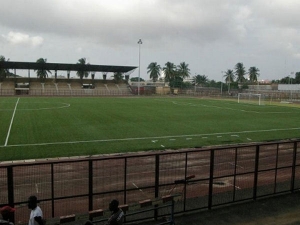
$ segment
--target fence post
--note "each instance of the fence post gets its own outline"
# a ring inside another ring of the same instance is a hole
[[[291,181],[291,192],[294,192],[295,186],[295,179],[296,167],[297,151],[297,141],[294,141],[293,154],[292,170]]]
[[[255,163],[254,179],[253,195],[253,200],[256,200],[257,196],[257,189],[258,179],[258,175],[259,159],[259,145],[256,145]]]
[[[279,145],[277,144],[276,152],[276,156],[275,171],[275,176],[274,189],[273,194],[275,194],[277,189],[277,182],[278,168],[279,154]]]
[[[7,169],[7,179],[8,201],[8,205],[13,206],[14,204],[14,192],[13,175],[13,168],[12,166],[8,166]]]
[[[125,157],[124,162],[124,204],[128,203],[127,202],[127,185],[126,187],[127,181],[127,157]],[[125,218],[126,220],[126,217]]]
[[[211,153],[210,158],[210,171],[209,186],[209,190],[208,205],[208,209],[211,209],[212,207],[212,203],[213,187],[214,171],[214,156],[215,150],[211,150],[210,153]]]
[[[51,206],[52,213],[51,211],[52,215],[52,219],[53,218],[55,217],[54,212],[55,212],[54,207],[54,201],[55,203],[54,198],[54,165],[55,164],[51,163],[51,200],[52,208]]]
[[[89,188],[88,186],[89,190],[89,211],[92,211],[93,209],[93,160],[89,160],[88,162],[89,168],[89,184],[88,182]]]
[[[155,198],[158,198],[159,194],[159,170],[160,158],[158,153],[155,157]],[[154,211],[154,219],[157,220],[158,216],[158,211],[156,208]],[[154,206],[157,207],[157,205]]]
[[[174,218],[175,209],[174,204],[175,204],[174,200],[174,196],[172,196],[172,199],[171,212],[170,224],[173,225],[175,225]]]
[[[236,185],[237,169],[238,153],[238,149],[236,146],[235,151],[235,156],[234,171],[234,179],[233,186],[234,184],[233,193],[233,202],[235,202],[236,192],[236,187],[235,189]]]
[[[183,198],[184,206],[183,210],[186,211],[186,191],[187,187],[186,189],[187,184],[186,180],[187,176],[188,164],[187,160],[188,162],[188,154],[186,151],[185,156],[185,180],[184,185]]]
[[[14,207],[14,193],[13,176],[13,168],[12,166],[8,166],[7,169],[7,182],[8,198],[8,205],[12,207]],[[12,222],[15,223],[15,214],[13,214]]]

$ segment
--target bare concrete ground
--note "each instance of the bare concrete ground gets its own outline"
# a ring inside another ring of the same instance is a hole
[[[296,192],[294,193],[282,195],[270,198],[266,198],[254,201],[216,208],[209,211],[201,211],[175,217],[175,224],[178,225],[227,225],[295,225],[300,225],[300,192]],[[145,225],[153,225],[163,221],[161,221],[142,223]]]

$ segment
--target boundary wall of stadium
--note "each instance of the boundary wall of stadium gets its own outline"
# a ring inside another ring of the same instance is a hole
[[[131,204],[148,199],[152,199],[171,194],[181,194],[181,199],[175,205],[175,214],[199,210],[208,210],[218,206],[247,201],[251,201],[265,197],[270,197],[280,194],[295,192],[300,189],[300,139],[262,143],[258,143],[180,150],[155,151],[151,152],[91,156],[87,157],[78,157],[59,159],[51,159],[29,160],[21,162],[0,162],[0,169],[0,206],[9,205],[16,208],[15,217],[15,224],[26,224],[30,213],[27,207],[27,200],[30,195],[36,195],[40,201],[39,205],[43,209],[45,219],[75,214],[79,214],[99,209],[107,209],[109,202],[113,199],[118,199],[121,204]],[[158,212],[159,216],[169,213],[163,210]]]

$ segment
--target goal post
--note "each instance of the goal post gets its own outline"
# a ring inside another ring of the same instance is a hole
[[[238,93],[238,103],[257,104],[255,105],[264,105],[264,103],[263,96],[261,94],[245,93]]]

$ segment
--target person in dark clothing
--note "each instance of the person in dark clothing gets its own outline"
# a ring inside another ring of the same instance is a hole
[[[4,207],[0,208],[0,212],[2,217],[2,219],[0,219],[0,224],[10,224],[10,225],[14,224],[14,216],[15,208],[13,208],[9,206],[2,206]]]
[[[115,200],[115,199],[111,201],[109,205],[109,209],[112,213],[109,219],[108,220],[107,225],[122,225],[124,220],[124,215],[123,211],[119,208],[119,204],[118,200]]]

